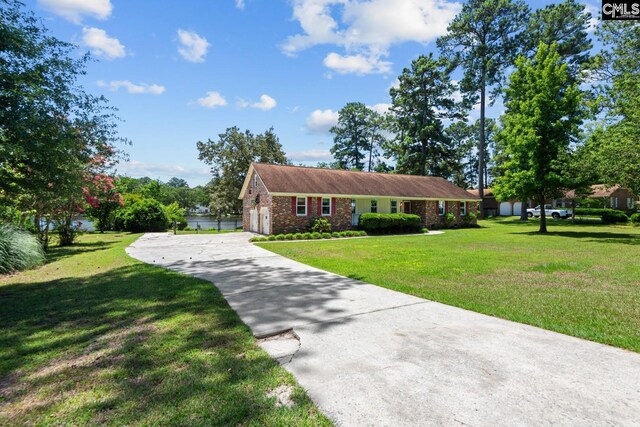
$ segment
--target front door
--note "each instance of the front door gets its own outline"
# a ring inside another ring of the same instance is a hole
[[[411,201],[403,201],[403,212],[409,214],[411,213]]]

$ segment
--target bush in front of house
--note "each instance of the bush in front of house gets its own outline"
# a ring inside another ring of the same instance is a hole
[[[364,213],[360,215],[358,226],[363,230],[377,233],[400,232],[416,232],[420,230],[420,219],[419,215],[400,213],[391,214],[373,213]]]
[[[626,214],[620,211],[613,210],[606,213],[601,216],[602,222],[606,224],[627,223],[629,218]]]
[[[635,225],[640,225],[640,213],[634,213],[630,218],[631,222]]]
[[[0,274],[5,274],[35,267],[44,263],[45,259],[43,248],[34,235],[29,232],[10,225],[0,225]]]
[[[281,234],[266,236],[257,236],[250,238],[249,242],[281,241],[288,240],[313,240],[351,237],[367,237],[367,232],[363,230],[359,231],[349,230],[348,231],[328,233],[309,233]]]
[[[332,232],[331,231],[331,225],[327,219],[323,218],[314,218],[311,223],[311,224],[309,228],[311,232],[326,233]]]

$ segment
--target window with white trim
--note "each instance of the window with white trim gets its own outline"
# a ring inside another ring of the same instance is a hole
[[[390,207],[391,213],[397,213],[398,211],[398,205],[396,200],[391,200],[391,209]]]
[[[370,202],[370,212],[373,213],[377,213],[377,200],[373,199]]]
[[[445,211],[445,201],[441,200],[439,200],[438,203],[438,214],[442,216],[444,215]]]
[[[356,213],[356,201],[355,199],[351,199],[351,213],[354,214]]]
[[[330,216],[331,214],[331,199],[329,198],[322,198],[322,216]]]
[[[610,207],[614,209],[617,209],[618,207],[618,201],[617,197],[611,197],[610,200]]]
[[[627,205],[628,209],[633,209],[635,206],[635,202],[633,198],[627,198]]]
[[[464,202],[460,202],[460,216],[462,216],[466,215],[466,202],[462,201]]]
[[[297,216],[306,216],[307,214],[307,198],[305,197],[297,197],[296,204],[296,212]]]

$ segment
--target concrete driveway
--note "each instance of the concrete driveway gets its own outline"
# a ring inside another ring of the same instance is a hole
[[[319,408],[339,425],[471,425],[475,426],[516,425],[640,425],[640,354],[611,347],[433,302],[360,282],[310,267],[282,257],[248,243],[249,232],[216,235],[192,235],[146,234],[127,249],[130,255],[141,260],[212,281],[243,320],[261,340],[261,345],[295,375]]]

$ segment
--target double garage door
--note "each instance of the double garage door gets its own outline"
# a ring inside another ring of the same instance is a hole
[[[512,203],[510,202],[501,202],[499,212],[500,210],[500,216],[521,216],[522,202],[517,202]]]

